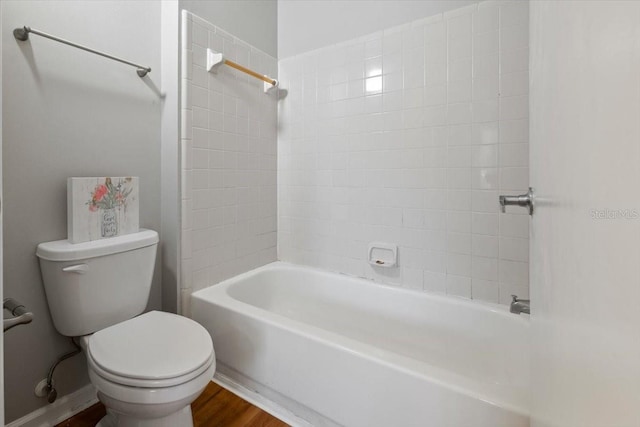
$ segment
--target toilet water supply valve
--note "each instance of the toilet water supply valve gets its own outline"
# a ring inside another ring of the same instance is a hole
[[[75,348],[75,350],[64,354],[57,359],[50,369],[47,377],[39,382],[36,386],[35,391],[36,396],[41,397],[45,397],[46,395],[48,403],[53,403],[57,398],[57,392],[53,385],[53,375],[56,368],[61,362],[82,352],[82,349],[72,337],[71,341]]]

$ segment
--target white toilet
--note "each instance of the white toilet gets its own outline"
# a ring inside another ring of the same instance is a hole
[[[151,285],[158,242],[157,232],[150,230],[142,230],[137,233],[77,244],[64,240],[42,243],[37,248],[48,303],[56,329],[65,336],[78,337],[87,357],[89,376],[108,412],[97,426],[104,427],[193,427],[190,405],[212,379],[215,369],[215,356],[210,335],[202,326],[188,318],[169,313],[154,311],[140,315],[146,307]]]

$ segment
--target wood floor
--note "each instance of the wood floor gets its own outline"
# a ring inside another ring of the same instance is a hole
[[[288,427],[285,423],[240,398],[234,394],[214,383],[210,382],[206,389],[191,405],[194,419],[194,427]],[[105,409],[101,403],[97,403],[84,411],[57,425],[56,427],[94,427],[105,414]]]

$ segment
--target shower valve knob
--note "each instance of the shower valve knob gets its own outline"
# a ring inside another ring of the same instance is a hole
[[[528,207],[529,211],[529,215],[533,215],[534,205],[534,196],[533,189],[530,187],[528,192],[525,194],[515,196],[499,195],[499,201],[502,213],[506,213],[506,206],[515,206]]]

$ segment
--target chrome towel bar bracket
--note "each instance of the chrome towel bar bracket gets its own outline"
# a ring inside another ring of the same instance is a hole
[[[13,34],[16,39],[20,41],[27,41],[29,38],[29,33],[31,33],[68,45],[94,54],[126,64],[137,68],[136,72],[139,77],[145,77],[151,70],[151,68],[116,57],[109,54],[92,49],[87,47],[52,35],[32,28],[27,26],[14,29]]]
[[[34,317],[32,313],[27,311],[24,305],[15,300],[11,298],[5,298],[3,302],[3,308],[9,311],[13,317],[9,318],[3,319],[3,328],[4,332],[18,325],[31,323]]]

